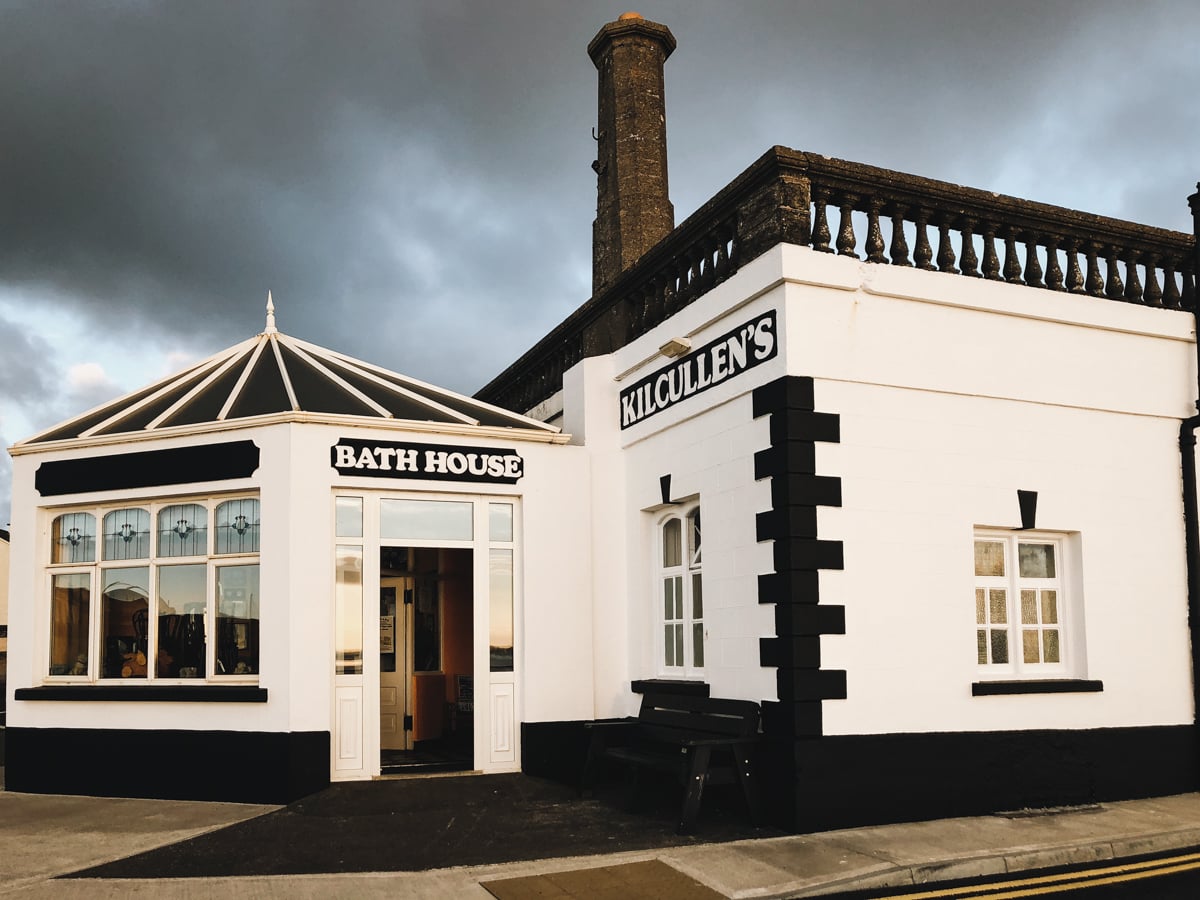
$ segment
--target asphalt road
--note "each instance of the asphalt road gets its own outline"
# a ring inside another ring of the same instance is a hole
[[[1064,867],[997,877],[931,884],[902,890],[860,891],[827,895],[832,900],[1006,900],[1010,898],[1063,897],[1072,900],[1091,898],[1098,900],[1194,900],[1200,896],[1200,848],[1193,851],[1178,851],[1133,859]]]

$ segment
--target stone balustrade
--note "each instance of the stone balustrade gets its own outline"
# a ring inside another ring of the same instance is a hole
[[[740,266],[778,243],[791,243],[880,265],[897,265],[1159,308],[1194,310],[1196,303],[1196,242],[1194,236],[987,192],[856,163],[774,147],[628,269],[607,290],[588,301],[477,394],[477,398],[517,411],[526,412],[561,389],[563,372],[585,357],[611,352],[640,336],[736,272]]]

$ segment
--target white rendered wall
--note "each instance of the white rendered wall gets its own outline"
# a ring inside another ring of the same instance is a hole
[[[1192,713],[1178,422],[1192,412],[1196,379],[1191,315],[948,275],[869,265],[786,246],[785,264],[809,282],[787,284],[788,371],[816,377],[816,409],[840,415],[841,443],[817,445],[817,473],[842,477],[843,506],[819,510],[820,537],[844,541],[845,570],[821,572],[821,601],[846,607],[846,635],[822,637],[822,664],[847,671],[847,699],[823,703],[825,734],[1100,727],[1189,723]],[[975,662],[972,527],[1020,527],[1016,490],[1038,491],[1037,528],[1078,534],[1083,631],[1068,635],[1078,676],[1104,681],[1101,693],[971,697],[971,683],[990,677]]]

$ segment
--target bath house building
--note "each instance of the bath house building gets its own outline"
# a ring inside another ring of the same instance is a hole
[[[603,27],[587,48],[600,76],[593,296],[471,399],[283,333],[270,309],[262,332],[174,376],[15,444],[6,777],[10,790],[266,801],[289,801],[335,780],[374,778],[411,763],[577,778],[590,720],[632,715],[646,690],[757,701],[763,710],[758,770],[780,824],[805,829],[1162,794],[1199,788],[1196,715],[1196,238],[782,147],[772,148],[678,226],[668,195],[663,69],[676,41],[666,27],[629,13]]]

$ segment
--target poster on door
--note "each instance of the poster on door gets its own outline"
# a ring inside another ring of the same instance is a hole
[[[395,616],[391,615],[384,615],[380,617],[380,653],[395,653]]]

